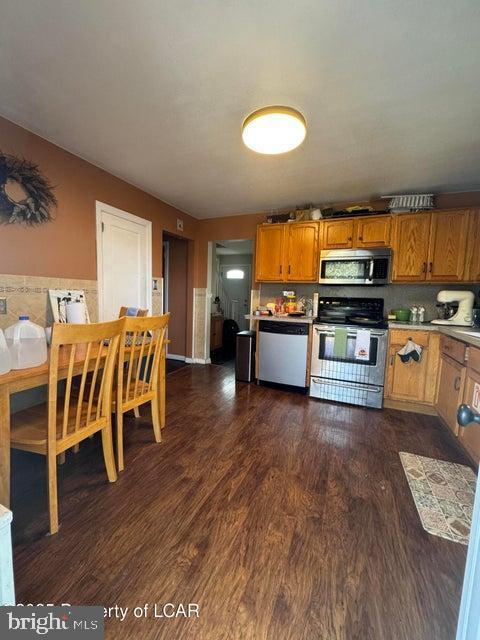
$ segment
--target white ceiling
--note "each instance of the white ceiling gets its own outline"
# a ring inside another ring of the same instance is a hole
[[[476,0],[134,0],[2,0],[0,27],[0,114],[194,215],[203,218],[296,205],[362,199],[386,193],[452,191],[480,189],[480,3]],[[259,156],[242,145],[240,131],[243,118],[254,109],[271,104],[286,104],[301,110],[308,121],[307,139],[300,148],[281,157]]]

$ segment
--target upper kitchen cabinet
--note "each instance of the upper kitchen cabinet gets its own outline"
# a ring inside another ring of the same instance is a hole
[[[353,247],[354,231],[354,219],[339,219],[333,220],[329,219],[322,222],[322,249],[347,249]]]
[[[370,216],[366,217],[357,218],[355,222],[356,229],[355,238],[355,246],[359,248],[382,247],[386,247],[390,246],[391,225],[391,216]]]
[[[285,280],[293,282],[316,282],[318,278],[319,254],[319,223],[315,222],[306,222],[304,223],[292,223],[286,225],[286,267]]]
[[[431,219],[431,213],[400,214],[394,218],[393,242],[393,281],[412,282],[425,281],[427,271],[428,253]]]
[[[465,274],[466,255],[470,215],[470,211],[450,211],[432,214],[431,221],[427,277],[427,281],[448,282],[458,282],[468,279]]]
[[[286,224],[264,224],[257,227],[255,258],[255,267],[256,281],[282,281],[284,278],[285,229]]]
[[[256,281],[293,282],[316,282],[318,278],[319,248],[319,222],[303,222],[302,223],[268,224],[260,225],[257,229],[256,254],[255,262],[256,268]]]
[[[468,244],[466,264],[466,278],[470,281],[478,283],[480,280],[480,210],[475,210],[470,212],[470,222],[468,238]]]

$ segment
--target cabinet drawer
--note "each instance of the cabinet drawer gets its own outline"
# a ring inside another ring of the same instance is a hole
[[[424,347],[427,347],[429,343],[429,331],[413,330],[408,330],[392,329],[389,331],[390,339],[390,344],[403,345],[410,338],[416,343]]]
[[[475,372],[480,373],[480,349],[473,347],[469,347],[469,351],[467,365],[468,369],[474,370]]]
[[[440,349],[441,353],[446,354],[451,358],[456,361],[463,364],[465,362],[466,354],[466,344],[455,339],[448,337],[450,336],[441,335],[440,342]]]

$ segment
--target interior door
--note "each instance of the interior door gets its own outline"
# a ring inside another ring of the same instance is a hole
[[[117,318],[121,306],[151,309],[151,222],[97,202],[97,245],[100,319],[105,321]]]
[[[429,249],[427,280],[442,282],[455,282],[463,280],[466,258],[469,218],[469,211],[458,211],[431,214],[432,219]]]

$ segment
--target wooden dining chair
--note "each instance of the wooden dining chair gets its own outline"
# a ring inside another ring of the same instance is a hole
[[[111,413],[113,380],[119,342],[125,320],[121,319],[111,322],[92,324],[54,324],[52,335],[49,369],[48,403],[18,412],[12,416],[11,437],[11,448],[37,453],[46,456],[50,529],[51,535],[58,531],[57,472],[56,465],[57,456],[101,430],[104,460],[109,482],[114,482],[117,478],[115,460],[113,451]],[[72,394],[74,376],[81,376],[76,396]]]
[[[117,373],[117,389],[115,407],[118,468],[121,472],[124,468],[123,437],[123,415],[130,410],[137,410],[143,404],[150,403],[154,435],[157,442],[161,442],[161,430],[164,425],[165,415],[165,357],[166,333],[170,314],[160,316],[142,317],[124,317],[123,335],[120,339]]]

